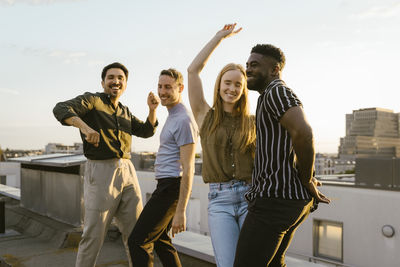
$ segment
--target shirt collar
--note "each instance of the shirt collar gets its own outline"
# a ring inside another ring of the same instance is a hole
[[[110,95],[103,92],[99,92],[100,95],[105,99],[106,99],[107,104],[112,105],[112,103],[110,99]],[[121,102],[119,100],[118,102],[118,107],[123,108],[123,106]]]
[[[184,109],[184,105],[180,102],[181,103],[177,103],[176,105],[169,109],[168,110],[169,115],[177,114],[178,113],[182,110]]]
[[[270,82],[266,88],[264,89],[262,93],[269,91],[270,89],[278,85],[286,85],[284,81],[278,78]]]

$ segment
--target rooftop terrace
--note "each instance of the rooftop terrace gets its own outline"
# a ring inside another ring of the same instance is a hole
[[[30,211],[20,206],[20,192],[18,188],[14,188],[3,185],[0,185],[0,197],[1,201],[5,202],[5,222],[6,228],[5,233],[0,234],[0,267],[11,267],[23,266],[27,267],[50,266],[65,267],[74,266],[79,241],[82,229]],[[216,266],[210,238],[211,237],[187,231],[179,234],[172,240],[179,253],[183,266],[203,267]],[[128,264],[118,230],[113,224],[110,229],[98,259],[96,266],[106,267],[117,267],[128,266]],[[288,256],[287,261],[287,267],[321,267],[326,265],[318,264],[294,257]],[[156,256],[155,267],[162,266]]]

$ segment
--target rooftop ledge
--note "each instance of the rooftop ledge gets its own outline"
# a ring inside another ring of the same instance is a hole
[[[197,261],[196,262],[195,266],[215,266],[215,259],[210,236],[209,236],[187,231],[178,234],[171,240],[181,256],[182,257],[188,256]],[[289,252],[286,261],[288,267],[320,267],[327,266],[316,263],[318,262],[332,264],[332,262],[306,255],[297,255]],[[16,200],[19,204],[20,196],[20,189],[0,184],[0,197],[3,196]],[[26,211],[28,212],[23,212],[25,218],[29,221],[33,221],[36,223],[43,224],[42,219],[36,219],[42,215],[34,215],[34,213]],[[47,217],[44,219],[49,222],[44,225],[55,225],[54,230],[59,231],[61,230],[57,220]],[[6,230],[6,235],[0,235],[0,241],[2,237],[6,238],[10,238],[10,233],[13,229]],[[62,227],[61,228],[64,233],[70,231],[65,228],[71,227],[67,225]],[[46,256],[41,259],[42,263],[46,262]],[[50,262],[54,256],[48,255]],[[76,256],[73,252],[70,257],[75,258]],[[126,260],[123,253],[121,259],[122,260]],[[76,228],[73,228],[72,232],[76,233]],[[19,211],[26,209],[19,207]],[[8,212],[8,216],[14,212]],[[30,245],[34,246],[35,241]],[[344,266],[346,265],[339,264],[338,266]],[[42,240],[37,240],[37,242],[42,242]],[[1,263],[1,254],[0,257],[0,267]],[[81,234],[78,233],[78,239]],[[29,232],[29,236],[33,235]],[[60,249],[56,247],[52,249]],[[13,209],[11,206],[9,209]],[[52,220],[55,223],[51,223]],[[118,246],[116,244],[112,246]]]
[[[208,262],[215,264],[214,254],[210,237],[196,233],[186,231],[178,234],[172,240],[174,245],[180,254],[184,254]],[[307,257],[303,255],[293,255],[294,257],[290,256],[286,256],[286,263],[288,267],[325,267],[327,266],[309,261],[313,260],[312,257]],[[308,261],[304,259],[301,258],[308,258]],[[294,258],[297,256],[300,258]]]
[[[21,193],[19,188],[11,187],[6,185],[0,184],[0,195],[2,195],[18,200],[20,200]]]
[[[0,196],[6,196],[16,200],[13,205],[6,206],[6,221],[13,222],[8,228],[6,223],[6,234],[0,234],[1,245],[4,245],[6,258],[2,254],[0,257],[0,266],[14,266],[1,264],[7,264],[8,256],[13,255],[14,258],[24,262],[26,267],[33,266],[38,266],[37,263],[45,264],[58,262],[57,266],[69,266],[75,261],[77,249],[71,250],[71,246],[65,246],[66,242],[73,239],[79,238],[80,235],[76,228],[57,221],[51,218],[39,215],[18,206],[19,190],[8,186],[0,185]],[[196,262],[194,266],[204,267],[215,266],[215,260],[210,237],[192,232],[187,231],[177,234],[172,240],[180,255],[182,262]],[[106,242],[104,246],[99,259],[99,263],[112,255],[113,262],[126,262],[126,257],[123,251],[123,247],[121,242]],[[286,262],[288,267],[320,267],[327,266],[311,262],[308,258],[300,258],[295,255],[286,257]],[[12,225],[19,225],[23,220],[25,225],[32,225],[25,232],[10,234],[10,231],[15,232]],[[48,238],[50,237],[58,242],[47,242],[43,243],[43,238]],[[30,254],[35,256],[30,260],[26,260]],[[21,255],[19,255],[22,248],[25,252]],[[122,266],[118,264],[106,266]],[[73,242],[76,246],[79,240]],[[32,261],[36,263],[31,265]],[[60,234],[60,238],[56,237]]]

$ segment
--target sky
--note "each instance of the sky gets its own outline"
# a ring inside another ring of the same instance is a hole
[[[81,141],[77,128],[62,126],[57,122],[51,111],[57,102],[67,100],[85,92],[102,92],[100,73],[105,65],[117,61],[126,65],[130,72],[127,89],[119,101],[127,105],[136,117],[145,120],[149,111],[146,102],[148,91],[156,92],[159,72],[163,69],[173,67],[181,71],[187,77],[186,69],[199,51],[224,24],[236,22],[243,30],[238,34],[223,41],[215,51],[201,74],[207,102],[212,104],[214,82],[220,69],[228,63],[233,62],[245,65],[252,47],[259,43],[271,43],[281,48],[285,53],[287,62],[283,72],[283,80],[298,96],[303,103],[305,112],[314,132],[316,151],[323,153],[337,153],[340,137],[345,136],[345,114],[361,108],[380,107],[400,112],[398,66],[400,59],[400,1],[388,0],[248,0],[244,1],[190,0],[148,1],[123,0],[0,0],[0,148],[5,149],[43,149],[47,143],[53,142],[68,145]],[[132,151],[157,151],[160,132],[168,113],[165,107],[160,106],[157,110],[160,125],[154,137],[147,139],[134,138]],[[255,113],[258,93],[252,91],[249,97],[251,112]],[[187,90],[183,91],[183,102],[189,107]]]

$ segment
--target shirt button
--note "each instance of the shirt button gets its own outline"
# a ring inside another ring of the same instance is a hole
[[[232,164],[232,167],[235,167],[235,164]]]

